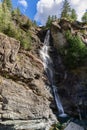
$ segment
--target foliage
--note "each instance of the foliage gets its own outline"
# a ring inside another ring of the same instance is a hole
[[[35,26],[37,26],[37,23],[34,19],[33,24]]]
[[[54,124],[52,128],[49,130],[63,130],[63,125],[59,123],[55,124]]]
[[[22,27],[28,30],[28,28],[29,30],[32,25],[31,21],[28,19],[25,23],[21,23],[20,21],[21,28]]]
[[[85,22],[87,22],[87,9],[86,11],[82,17],[82,21]]]
[[[5,9],[6,5],[9,11],[10,10],[11,12],[12,8],[12,4],[11,0],[3,0],[2,3],[2,4]]]
[[[46,27],[50,27],[52,23],[52,19],[51,16],[48,16],[47,22],[46,23]]]
[[[28,32],[25,34],[24,32],[24,35],[22,31],[22,35],[19,36],[19,39],[23,48],[27,50],[31,50],[31,36],[30,32]]]
[[[28,19],[25,23],[23,22],[25,21],[21,20],[22,16],[20,12],[19,8],[12,10],[14,11],[9,10],[9,9],[6,4],[6,3],[1,3],[0,6],[0,31],[5,34],[16,39],[20,41],[22,49],[23,48],[29,50],[31,49],[31,35],[29,31],[29,29],[32,25],[30,21]],[[7,2],[4,0],[3,0],[3,2]],[[23,29],[26,28],[26,31]],[[20,27],[22,26],[23,28]],[[4,4],[4,6],[2,5]]]
[[[63,60],[67,68],[70,69],[75,68],[84,64],[85,63],[87,58],[86,59],[87,55],[87,48],[83,42],[81,40],[79,36],[72,36],[70,32],[68,30],[66,33],[66,38],[69,45],[67,46],[69,47],[63,48],[62,49],[60,52],[63,57]]]
[[[50,28],[51,25],[53,21],[57,20],[57,16],[55,15],[51,16],[49,15],[46,23],[46,27],[49,28]]]
[[[65,0],[63,4],[63,6],[61,14],[61,18],[69,18],[70,16],[71,8],[69,2],[66,0]]]
[[[71,18],[73,21],[77,20],[77,15],[75,9],[72,9],[71,12]]]
[[[21,45],[21,47],[27,50],[30,50],[31,48],[31,36],[29,32],[26,32],[21,29],[18,27],[13,26],[13,24],[11,23],[7,26],[9,27],[5,29],[4,32],[5,34],[11,37],[15,38],[20,41]]]
[[[12,16],[19,16],[21,13],[19,8],[14,8],[16,9],[12,10]]]
[[[75,9],[71,9],[70,5],[68,1],[69,0],[65,0],[63,4],[63,6],[61,14],[61,18],[67,18],[68,20],[75,21],[77,19],[77,15]]]
[[[6,6],[5,10],[6,9],[5,13],[2,6],[2,4],[0,4],[0,31],[4,32],[5,29],[8,28],[8,24],[9,25],[11,20],[11,16],[10,12]]]

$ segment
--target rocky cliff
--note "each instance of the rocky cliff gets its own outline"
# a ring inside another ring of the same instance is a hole
[[[87,31],[87,25],[83,24],[85,23],[75,22],[71,23],[65,19],[61,19],[60,21],[56,21],[52,23],[51,30],[51,34],[53,42],[54,50],[53,52],[50,52],[51,57],[52,55],[54,65],[55,77],[55,83],[58,87],[59,94],[61,98],[62,104],[63,102],[64,109],[66,112],[67,113],[72,116],[76,116],[80,118],[79,116],[81,116],[80,114],[82,114],[82,119],[83,117],[87,118],[87,82],[87,73],[86,75],[87,67],[86,67],[87,62],[87,58],[85,55],[86,62],[85,60],[85,65],[83,62],[81,66],[80,65],[77,57],[77,62],[78,64],[76,68],[68,69],[68,68],[64,62],[63,63],[64,57],[58,52],[63,48],[65,48],[64,53],[65,56],[67,52],[66,49],[67,48],[70,46],[68,41],[67,41],[65,33],[68,31],[70,31],[70,32],[75,39],[75,35],[76,36],[80,37],[86,49]],[[70,61],[66,61],[67,63]],[[75,62],[74,59],[73,62]],[[77,49],[78,51],[78,48]],[[72,50],[71,51],[72,53]]]
[[[45,84],[48,83],[46,76],[43,73],[43,67],[41,59],[38,56],[37,51],[39,54],[39,50],[38,48],[36,53],[35,51],[35,47],[31,52],[25,51],[20,49],[20,42],[3,34],[0,33],[0,125],[0,129],[4,129],[8,130],[13,129],[18,129],[22,130],[27,129],[33,129],[45,128],[49,121],[50,120],[56,121],[56,118],[53,113],[51,108],[51,104],[53,104],[53,97],[49,89],[48,91]],[[34,38],[38,44],[39,47],[41,43],[38,37],[34,37]],[[10,126],[14,126],[15,127],[10,127]],[[30,124],[34,123],[33,124],[33,125]]]
[[[38,129],[42,130],[46,128],[49,128],[49,126],[57,121],[55,113],[57,113],[57,111],[55,103],[53,96],[52,91],[50,88],[50,84],[44,72],[44,70],[42,62],[39,53],[41,46],[42,48],[42,43],[44,39],[45,33],[46,35],[46,30],[43,31],[41,28],[33,28],[31,29],[32,37],[32,47],[31,51],[26,51],[20,48],[20,42],[16,40],[1,33],[0,34],[0,130],[34,130]],[[61,20],[63,21],[57,21],[52,24],[51,29],[51,45],[49,53],[52,58],[54,65],[55,83],[58,88],[58,90],[64,109],[66,113],[72,116],[77,116],[78,118],[80,111],[83,113],[83,110],[87,115],[86,107],[87,109],[87,73],[86,75],[87,68],[86,66],[72,70],[68,70],[64,64],[61,56],[58,52],[58,48],[69,45],[64,34],[65,30],[70,30],[73,35],[77,34],[78,32],[78,36],[79,34],[86,45],[86,40],[83,36],[79,30],[85,30],[85,38],[87,34],[86,27],[82,27],[84,26],[77,23],[72,23],[72,24],[65,20]],[[87,116],[84,117],[87,118]]]

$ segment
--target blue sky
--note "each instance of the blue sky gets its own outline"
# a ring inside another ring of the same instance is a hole
[[[24,0],[22,1],[26,1],[27,5],[23,5],[23,3],[21,3],[22,0],[17,1],[19,0],[12,0],[13,6],[16,7],[18,6],[23,14],[27,15],[30,19],[34,20],[34,19],[36,12],[36,7],[38,0]],[[26,6],[27,6],[27,7],[26,8]]]
[[[59,19],[63,3],[64,0],[12,0],[13,6],[16,7],[18,6],[23,14],[27,15],[30,19],[35,20],[39,23],[42,23],[40,24],[45,25],[47,19],[49,15],[56,15]],[[74,8],[76,11],[78,16],[78,20],[81,20],[81,18],[87,8],[87,0],[68,0],[72,8]]]

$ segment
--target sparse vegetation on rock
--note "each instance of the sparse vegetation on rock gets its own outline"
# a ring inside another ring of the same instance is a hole
[[[87,23],[87,9],[86,11],[82,17],[82,21]]]
[[[79,114],[78,107],[83,118],[87,119],[87,28],[86,12],[83,17],[83,22],[76,21],[77,17],[75,9],[71,9],[69,2],[65,0],[60,19],[55,16],[49,16],[45,27],[37,27],[35,20],[33,22],[21,13],[19,8],[13,9],[12,4],[10,0],[3,0],[0,3],[0,129],[6,130],[15,129],[13,130],[21,129],[26,130],[30,129],[39,130],[40,128],[45,129],[50,122],[51,121],[58,124],[52,125],[52,130],[64,130],[64,126],[57,120],[56,115],[58,115],[58,111],[56,107],[50,82],[47,77],[46,73],[44,73],[43,63],[40,57],[40,50],[43,46],[44,38],[48,29],[50,29],[50,41],[49,54],[51,58],[53,67],[52,68],[53,73],[54,77],[54,83],[56,86],[56,94],[57,92],[57,88],[62,103],[65,111],[68,115],[79,118]],[[49,58],[47,54],[47,58]],[[85,113],[84,116],[82,114]]]
[[[11,1],[8,0],[8,1],[3,0],[1,4],[0,2],[0,31],[5,34],[16,39],[20,41],[21,45],[21,47],[27,50],[30,50],[31,48],[31,44],[32,40],[30,30],[31,27],[32,29],[33,25],[35,26],[35,24],[33,24],[27,17],[22,15],[19,9],[20,8],[14,9],[12,11],[12,5]]]
[[[74,68],[85,64],[87,57],[87,48],[85,44],[84,44],[79,36],[73,36],[68,30],[66,33],[66,38],[68,43],[68,47],[64,48],[66,49],[63,48],[63,57],[64,55],[63,59],[64,57],[64,62],[67,68]]]

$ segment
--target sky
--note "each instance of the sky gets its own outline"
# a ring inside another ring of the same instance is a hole
[[[64,0],[12,0],[12,1],[14,8],[19,7],[22,13],[29,17],[32,21],[33,20],[37,21],[38,24],[45,25],[46,22],[49,15],[55,15],[59,18],[60,16],[63,3]],[[68,0],[68,1],[70,4],[71,8],[74,8],[76,11],[78,16],[78,20],[80,21],[82,16],[86,10],[87,8],[87,0]]]

